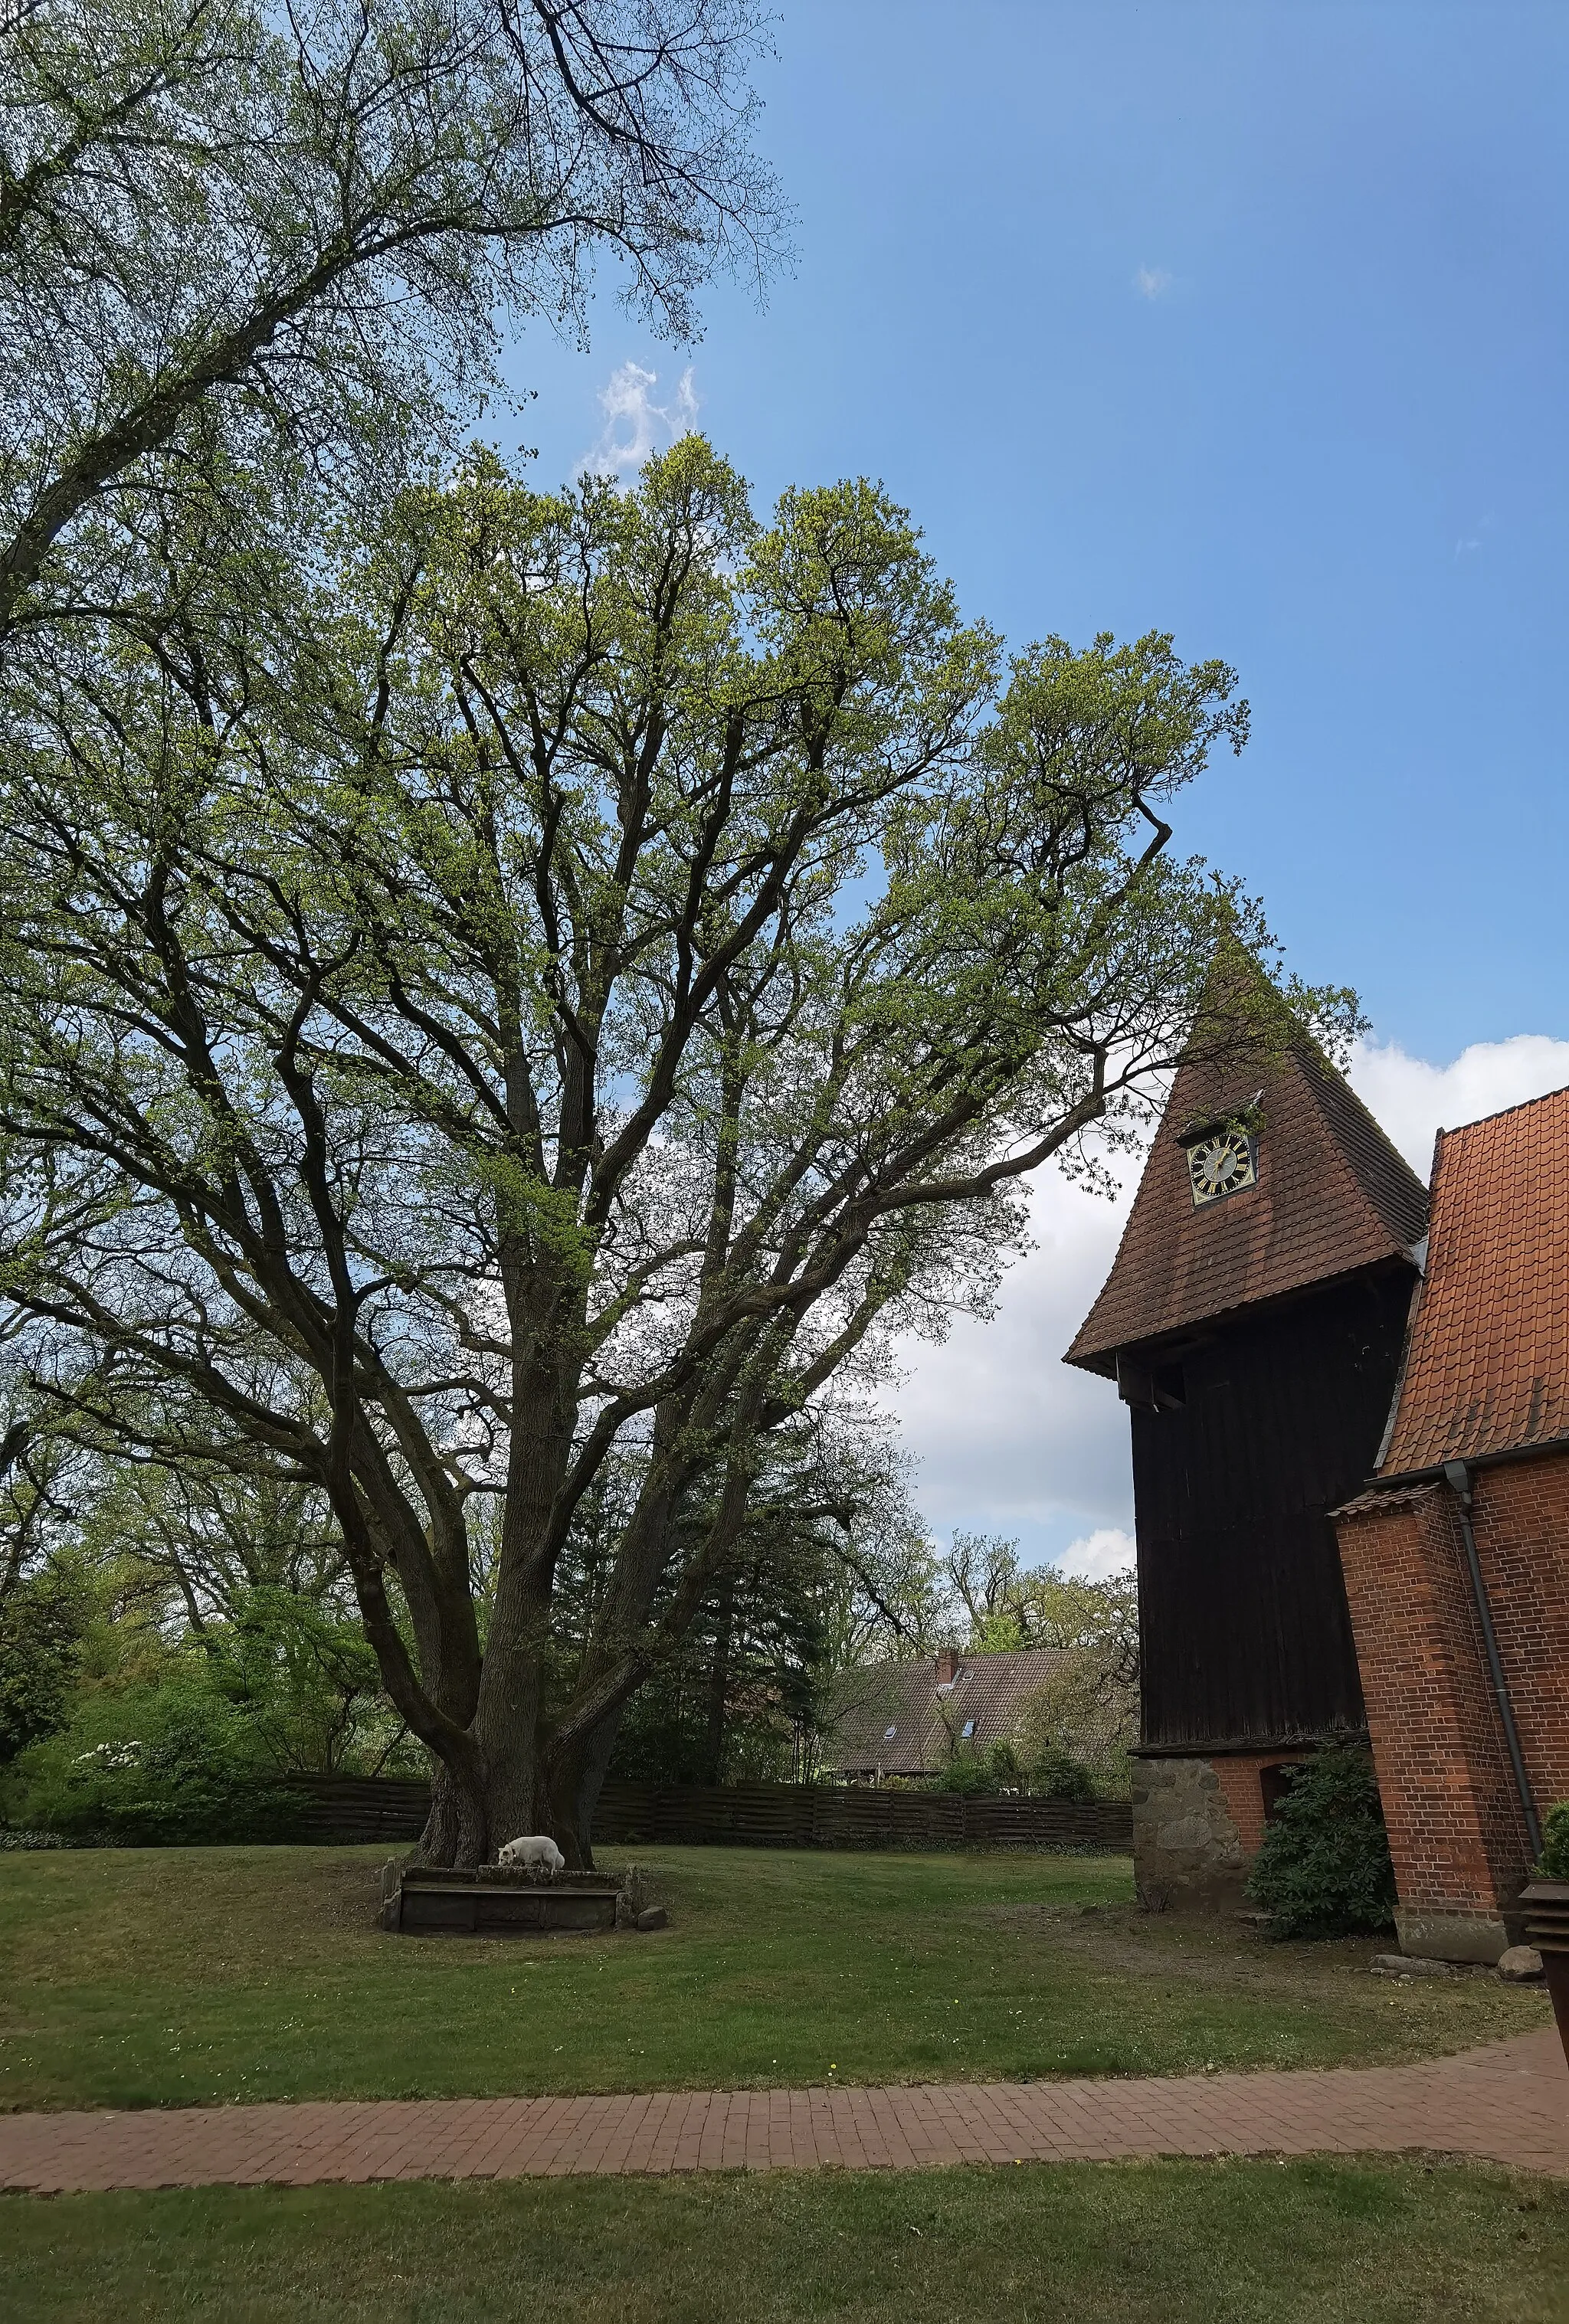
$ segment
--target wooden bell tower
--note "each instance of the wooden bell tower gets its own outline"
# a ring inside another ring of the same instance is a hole
[[[1373,1471],[1392,1402],[1426,1227],[1426,1191],[1324,1053],[1305,1038],[1260,1065],[1185,1065],[1154,1142],[1112,1272],[1065,1360],[1113,1379],[1131,1411],[1142,1649],[1141,1739],[1134,1799],[1136,1877],[1151,1902],[1223,1902],[1238,1895],[1283,1765],[1329,1737],[1366,1731],[1361,1686],[1331,1512]]]

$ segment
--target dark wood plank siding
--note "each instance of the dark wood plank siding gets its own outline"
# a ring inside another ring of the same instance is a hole
[[[1242,1316],[1182,1359],[1183,1406],[1131,1412],[1143,1664],[1143,1740],[1147,1746],[1269,1743],[1362,1724],[1363,1704],[1335,1540],[1326,1511],[1353,1494],[1371,1470],[1394,1393],[1413,1277],[1402,1269],[1315,1292],[1277,1310]]]

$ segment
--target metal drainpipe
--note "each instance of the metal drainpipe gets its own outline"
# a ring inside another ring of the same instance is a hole
[[[1482,1632],[1494,1692],[1499,1707],[1534,1862],[1542,1853],[1541,1830],[1527,1777],[1475,1541],[1471,1514],[1472,1497],[1468,1468],[1463,1460],[1444,1462],[1443,1472],[1457,1498],[1472,1593]]]

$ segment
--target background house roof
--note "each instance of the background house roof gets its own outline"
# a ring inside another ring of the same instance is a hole
[[[1182,1066],[1144,1171],[1112,1272],[1064,1360],[1111,1375],[1117,1352],[1216,1319],[1239,1309],[1409,1254],[1426,1229],[1426,1192],[1367,1109],[1315,1046],[1304,1039],[1283,1056],[1224,1069],[1202,1062]],[[1263,1120],[1258,1137],[1258,1183],[1199,1209],[1192,1202],[1186,1149],[1177,1140],[1184,1128],[1235,1112],[1261,1087]]]
[[[1380,1472],[1389,1476],[1528,1446],[1569,1434],[1569,1088],[1439,1136],[1435,1159],[1432,1236],[1391,1432]]]
[[[930,1656],[915,1663],[877,1665],[843,1674],[822,1747],[825,1766],[844,1774],[916,1775],[934,1772],[948,1761],[955,1741],[981,1752],[994,1742],[1011,1739],[1024,1705],[1071,1656],[1055,1648],[959,1655],[953,1684],[939,1690],[937,1665]]]

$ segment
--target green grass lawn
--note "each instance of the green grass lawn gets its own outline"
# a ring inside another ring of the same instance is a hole
[[[283,2098],[431,2096],[1182,2070],[1394,2060],[1459,2048],[1546,2023],[1546,1998],[1481,1977],[1390,1985],[1366,1973],[1375,1945],[1271,1945],[1241,1926],[1139,1914],[1125,1860],[1019,1854],[879,1855],[697,1849],[662,1851],[653,1864],[673,1924],[660,1935],[510,1941],[390,1937],[376,1931],[377,1851],[235,1849],[0,1854],[0,2107],[154,2105]]]
[[[9,2324],[191,2317],[239,2324],[472,2324],[542,2317],[557,2324],[696,2324],[696,2319],[852,2319],[872,2324],[1561,2324],[1569,2311],[1569,2188],[1479,2167],[1340,2161],[1029,2166],[901,2175],[863,2173],[273,2190],[0,2200],[0,2284]]]

